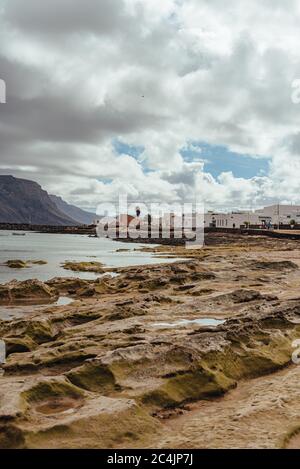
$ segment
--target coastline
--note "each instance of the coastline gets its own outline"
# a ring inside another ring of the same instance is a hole
[[[18,448],[72,447],[103,448],[125,448],[152,447],[159,444],[163,447],[235,447],[280,446],[293,427],[297,426],[296,416],[299,403],[295,401],[294,390],[285,389],[285,400],[295,406],[293,413],[289,404],[280,406],[265,399],[257,406],[243,407],[245,415],[236,415],[236,430],[232,432],[232,401],[239,409],[239,399],[244,399],[256,379],[261,393],[265,392],[272,376],[276,379],[277,373],[292,373],[296,384],[300,372],[297,367],[291,367],[292,342],[300,336],[300,309],[297,298],[300,281],[300,251],[297,243],[265,238],[228,237],[214,233],[203,249],[192,252],[181,247],[161,246],[150,248],[155,252],[187,259],[172,263],[120,268],[116,277],[105,276],[96,280],[58,278],[33,286],[20,281],[11,294],[28,298],[28,287],[34,297],[49,294],[49,304],[19,319],[0,321],[0,332],[7,345],[8,356],[0,383],[1,400],[0,407],[0,446]],[[257,434],[245,431],[249,427],[257,428],[262,417],[266,418],[271,407],[274,418],[289,417],[273,432],[266,433],[259,444]],[[75,300],[69,305],[55,306],[50,303],[60,296],[65,296]],[[221,321],[218,326],[201,325],[201,320]],[[202,419],[204,410],[215,418]],[[222,437],[223,433],[230,435],[230,440]]]
[[[296,229],[271,230],[269,229],[242,228],[237,228],[205,227],[204,231],[206,235],[218,234],[221,236],[231,238],[244,236],[292,240],[300,240],[300,231]],[[92,237],[96,237],[96,226],[92,225],[65,226],[43,225],[0,223],[0,231],[14,231],[33,232],[49,234],[71,234],[86,235]],[[181,237],[176,238],[174,235],[174,231],[171,230],[170,237],[164,238],[163,236],[155,237],[151,237],[149,233],[145,232],[145,235],[135,239],[130,237],[111,237],[109,238],[119,242],[128,243],[153,244],[157,244],[173,246],[185,246],[185,239]]]
[[[72,226],[60,226],[23,224],[0,223],[0,231],[15,231],[34,232],[52,234],[50,233],[57,234],[82,234],[91,235],[96,234],[95,227],[91,226],[84,225]]]

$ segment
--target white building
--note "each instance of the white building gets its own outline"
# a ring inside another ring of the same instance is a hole
[[[228,228],[235,228],[237,229],[252,226],[263,228],[269,226],[300,224],[300,205],[283,205],[277,204],[253,211],[237,211],[229,213],[215,212],[209,212],[205,214],[205,227]]]
[[[240,212],[222,213],[210,212],[206,213],[204,219],[205,227],[228,228],[237,228],[245,227],[251,225],[262,225],[262,221],[258,215],[252,212],[248,212],[238,211]]]
[[[282,205],[278,204],[276,205],[272,205],[256,211],[254,212],[261,217],[270,217],[273,225],[283,224],[284,225],[290,225],[293,220],[296,225],[300,223],[300,205]]]
[[[283,205],[277,204],[253,211],[234,211],[229,213],[208,211],[204,216],[204,227],[228,228],[235,229],[245,228],[249,226],[259,228],[293,225],[300,225],[300,205]],[[183,224],[190,227],[195,226],[196,221],[191,222],[195,214],[189,215],[184,215],[185,221],[182,216],[177,216],[172,213],[167,213],[158,218],[151,217],[151,227],[153,231],[158,231],[160,227],[167,230],[171,228],[180,231]],[[121,215],[121,221],[120,226],[128,226],[134,217],[130,215]],[[141,229],[146,230],[149,221],[147,217],[140,217],[141,223]],[[111,226],[116,226],[119,224],[115,218],[112,218]],[[97,226],[101,221],[101,217],[93,222]],[[189,226],[188,219],[192,219]]]

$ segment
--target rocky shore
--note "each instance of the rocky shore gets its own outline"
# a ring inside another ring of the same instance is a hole
[[[212,233],[207,236],[206,245],[202,250],[187,250],[182,247],[161,246],[153,249],[158,256],[187,258],[182,261],[170,264],[117,269],[118,276],[112,277],[107,274],[93,281],[70,278],[56,278],[44,283],[38,281],[14,282],[0,286],[0,304],[46,304],[20,319],[0,322],[0,338],[6,342],[7,358],[0,381],[0,448],[106,448],[163,447],[207,448],[222,447],[278,447],[294,445],[300,422],[300,398],[296,385],[300,376],[300,368],[292,363],[293,341],[300,338],[300,247],[297,241]],[[66,306],[50,305],[62,295],[73,298],[75,302]]]

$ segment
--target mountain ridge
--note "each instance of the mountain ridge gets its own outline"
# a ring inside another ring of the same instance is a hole
[[[96,214],[84,210],[74,205],[68,203],[61,197],[53,194],[49,194],[50,199],[55,203],[59,210],[76,221],[83,224],[90,225],[92,224],[96,217]]]
[[[0,175],[0,223],[19,223],[40,224],[58,226],[74,226],[82,224],[60,209],[50,196],[47,191],[42,188],[37,182],[25,179],[17,178],[11,175]]]

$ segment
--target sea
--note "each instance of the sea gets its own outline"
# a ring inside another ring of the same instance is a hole
[[[151,253],[137,251],[146,245],[135,243],[123,243],[104,238],[90,237],[83,235],[61,234],[44,234],[33,232],[24,232],[0,231],[0,284],[6,283],[14,279],[18,280],[37,279],[45,281],[55,277],[75,277],[85,279],[94,279],[102,275],[85,272],[74,272],[64,269],[61,264],[67,261],[73,261],[77,262],[86,261],[95,261],[100,262],[111,269],[112,275],[116,267],[148,265],[174,261],[178,259],[165,259],[158,257]],[[5,266],[6,261],[16,259],[27,261],[47,261],[45,265],[34,264],[28,268],[14,269]]]

